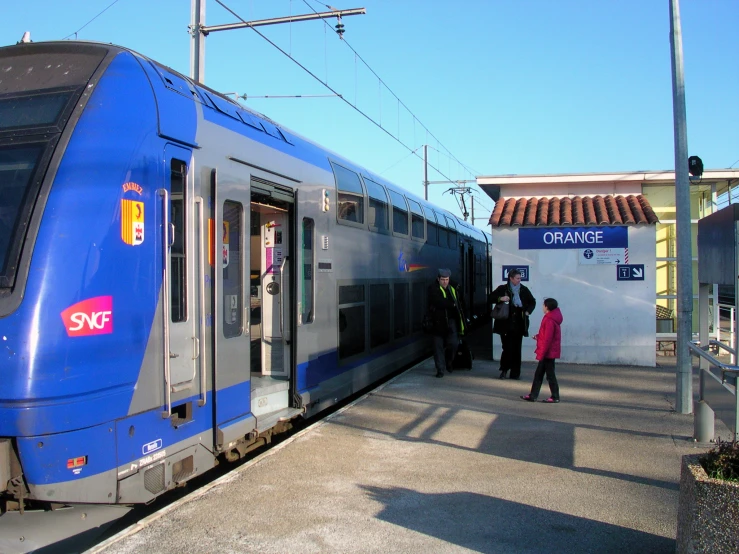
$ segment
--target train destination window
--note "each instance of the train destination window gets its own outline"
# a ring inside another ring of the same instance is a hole
[[[224,319],[223,332],[224,338],[230,338],[240,336],[243,330],[242,322],[243,318],[243,258],[242,251],[243,205],[237,202],[225,201],[223,207],[223,248],[221,261],[223,276],[223,313]]]
[[[457,233],[456,226],[452,217],[446,215],[446,219],[449,230],[448,237],[448,247],[454,249],[457,247]]]
[[[337,187],[337,212],[339,221],[361,224],[364,224],[364,193],[360,179],[358,174],[341,166],[332,163]]]
[[[302,270],[300,284],[300,319],[299,323],[303,324],[312,323],[314,319],[314,253],[314,220],[309,218],[304,218],[302,229]]]
[[[369,227],[373,230],[383,232],[389,232],[389,222],[388,199],[387,194],[383,186],[369,179],[364,178],[369,198],[368,207],[368,221]]]
[[[347,285],[339,287],[339,343],[338,348],[340,360],[365,352],[365,297],[363,285]]]
[[[171,164],[171,177],[170,222],[174,229],[174,240],[170,249],[170,266],[171,322],[181,322],[187,320],[187,248],[188,250],[186,227],[187,215],[186,210],[187,204],[185,180],[187,167],[184,161],[172,159]]]
[[[413,238],[417,238],[423,240],[425,239],[424,224],[424,217],[420,204],[412,199],[407,199],[411,210],[411,233]]]
[[[393,206],[393,232],[402,235],[409,235],[408,212],[407,203],[403,195],[389,188],[388,190]]]
[[[369,305],[370,323],[370,349],[376,348],[390,341],[390,327],[388,323],[390,320],[390,288],[388,284],[372,284],[370,287],[370,301]]]
[[[448,237],[449,233],[447,227],[446,221],[444,216],[435,210],[434,211],[438,224],[438,244],[443,247],[446,247],[448,243]]]
[[[427,224],[427,234],[426,239],[427,243],[434,245],[438,244],[438,226],[436,222],[436,218],[433,210],[428,207],[424,206],[423,207],[426,216]]]
[[[0,130],[6,130],[15,128],[46,127],[55,125],[59,117],[70,98],[72,91],[19,96],[0,99]]]
[[[395,283],[394,288],[394,339],[401,338],[409,334],[409,308],[408,304],[409,296],[409,283]]]

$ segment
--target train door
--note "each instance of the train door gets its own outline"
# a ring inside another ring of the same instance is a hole
[[[201,279],[202,275],[196,275],[197,255],[194,227],[194,215],[190,213],[193,205],[194,188],[189,179],[187,162],[191,157],[191,151],[169,144],[165,149],[165,162],[169,177],[170,189],[162,188],[160,194],[163,205],[163,229],[167,230],[162,234],[163,246],[163,294],[162,299],[164,347],[163,351],[165,382],[165,413],[167,417],[173,414],[172,395],[191,389],[197,384],[197,374],[201,352],[197,324],[202,316],[202,306],[192,284]],[[178,417],[187,417],[177,412]]]
[[[250,383],[248,309],[248,284],[250,205],[249,173],[229,166],[212,170],[210,177],[210,197],[212,201],[212,223],[205,232],[209,236],[210,251],[208,262],[213,274],[211,278],[211,334],[214,351],[213,386],[214,417],[216,426],[215,443],[218,450],[253,429],[253,421],[248,417],[252,403]]]
[[[293,253],[295,241],[294,214],[295,199],[292,189],[252,177],[251,188],[251,320],[250,324],[252,372],[252,411],[256,416],[290,408],[290,381],[294,371],[293,355],[294,345],[292,340],[295,327]]]

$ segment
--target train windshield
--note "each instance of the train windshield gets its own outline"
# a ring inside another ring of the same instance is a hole
[[[17,147],[0,147],[0,286],[9,286],[8,279],[14,272],[15,267],[9,267],[19,249],[27,224],[24,213],[28,211],[23,209],[29,194],[34,173],[46,145],[42,143]]]
[[[63,109],[68,104],[72,91],[48,93],[0,98],[0,131],[23,128],[25,131],[35,127],[43,127],[56,126]]]

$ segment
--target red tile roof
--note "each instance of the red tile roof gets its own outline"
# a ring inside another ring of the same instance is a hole
[[[501,198],[497,201],[489,222],[492,227],[517,226],[564,226],[653,224],[659,221],[646,198],[642,195],[615,196],[611,195],[605,196],[598,195],[591,197],[587,196],[540,198]]]

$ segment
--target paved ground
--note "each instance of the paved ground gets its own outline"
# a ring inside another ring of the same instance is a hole
[[[562,400],[558,405],[523,402],[518,396],[527,392],[535,365],[525,364],[521,381],[500,380],[485,343],[476,347],[475,368],[436,379],[429,359],[327,421],[240,470],[204,493],[197,493],[139,529],[95,552],[116,553],[261,552],[327,552],[674,553],[681,455],[707,449],[692,442],[693,416],[674,412],[675,358],[659,357],[660,368],[645,368],[557,364]],[[715,433],[729,436],[718,421]],[[546,381],[540,398],[549,396]]]

